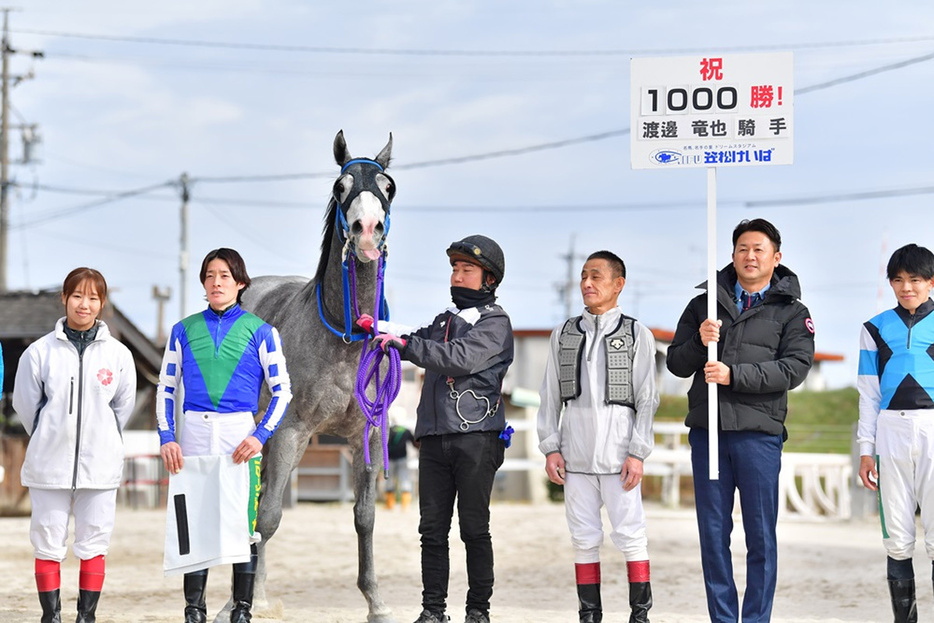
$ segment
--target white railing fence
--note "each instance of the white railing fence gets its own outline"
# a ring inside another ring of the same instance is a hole
[[[780,519],[793,519],[845,520],[851,517],[851,498],[850,494],[853,477],[852,461],[850,455],[784,452],[782,456],[782,467],[779,480]],[[687,441],[688,428],[681,423],[659,422],[654,425],[658,440],[654,451],[646,461],[645,474],[662,477],[662,502],[667,506],[676,507],[680,505],[680,494],[683,477],[691,478],[690,447]]]
[[[849,455],[785,452],[783,456],[779,485],[781,519],[844,520],[851,518],[851,489],[854,485],[853,459]],[[687,427],[679,423],[659,422],[654,425],[657,438],[656,448],[645,463],[645,476],[661,477],[661,497],[663,505],[676,508],[681,506],[681,488],[688,487],[692,476]],[[120,502],[132,506],[153,507],[162,504],[167,480],[158,451],[158,437],[149,433],[129,436],[124,485],[121,490]],[[501,470],[505,474],[523,474],[530,484],[528,497],[532,502],[545,499],[544,459],[530,439],[526,441],[524,450],[511,456],[509,451]],[[291,494],[286,502],[294,503],[300,500],[331,500],[350,501],[353,497],[350,459],[347,455],[338,466],[329,470],[326,475],[338,474],[336,490],[325,492],[317,491],[299,495],[298,476],[319,476],[325,473],[321,468],[302,467],[296,470]],[[534,424],[526,419],[511,423],[518,430],[534,436]],[[409,460],[413,475],[417,475],[417,456]]]

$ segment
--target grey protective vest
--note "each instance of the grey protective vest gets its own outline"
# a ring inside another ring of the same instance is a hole
[[[605,336],[603,340],[606,357],[606,390],[604,400],[605,404],[616,404],[634,408],[634,393],[632,377],[632,370],[634,354],[634,319],[623,315],[616,328]],[[558,367],[560,394],[563,402],[578,398],[581,392],[580,377],[580,368],[586,335],[580,327],[581,316],[566,321],[559,336]]]

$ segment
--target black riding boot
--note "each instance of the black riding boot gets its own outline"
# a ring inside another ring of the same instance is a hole
[[[917,610],[915,584],[912,559],[897,560],[887,556],[887,577],[895,623],[917,623]]]
[[[577,589],[579,604],[579,619],[580,623],[601,623],[602,619],[602,607],[600,591],[600,583],[594,584],[578,584]]]
[[[915,579],[905,580],[892,580],[888,580],[895,623],[918,623],[915,584]]]
[[[95,613],[101,593],[97,591],[79,590],[77,606],[77,614],[76,623],[96,623],[96,617]]]
[[[75,623],[95,623],[98,617],[94,614],[97,610],[97,600],[101,598],[101,591],[90,591],[78,590],[78,618],[75,619]]]
[[[251,558],[249,563],[238,563],[233,565],[232,596],[234,605],[230,617],[230,623],[250,623],[252,618],[251,611],[257,562],[256,546],[251,544]]]
[[[42,610],[41,623],[61,623],[60,610],[61,612],[60,592],[59,588],[51,591],[43,592],[38,593],[39,600]]]
[[[629,586],[630,595],[629,599],[631,610],[631,615],[628,623],[649,623],[647,612],[652,607],[653,602],[650,582],[631,582]]]
[[[207,569],[185,574],[183,584],[186,603],[185,614],[185,623],[206,623],[207,615],[205,597],[204,597],[208,573]]]

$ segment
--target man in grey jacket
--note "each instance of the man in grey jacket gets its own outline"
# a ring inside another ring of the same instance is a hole
[[[546,474],[553,483],[564,486],[566,515],[574,551],[580,623],[599,623],[602,619],[599,552],[604,536],[600,509],[605,505],[612,526],[611,539],[626,558],[632,623],[645,623],[652,603],[645,517],[641,494],[643,463],[654,447],[653,420],[659,402],[655,379],[655,341],[649,328],[624,315],[617,302],[625,283],[625,263],[609,250],[591,253],[582,270],[580,287],[585,308],[580,316],[569,319],[552,333],[537,421],[540,449],[546,456]]]
[[[445,613],[449,574],[449,534],[456,500],[461,536],[466,548],[468,586],[465,623],[489,623],[490,600],[494,584],[492,543],[489,528],[489,507],[494,477],[503,460],[508,437],[501,385],[514,353],[512,328],[508,314],[496,303],[496,289],[504,277],[504,255],[498,244],[486,236],[472,235],[451,244],[447,251],[452,268],[451,293],[455,307],[444,311],[429,325],[402,336],[382,334],[375,339],[382,345],[399,349],[401,356],[426,370],[417,415],[415,438],[419,443],[419,493],[423,611],[415,623],[441,623],[449,620]]]
[[[736,623],[740,616],[730,548],[735,491],[739,491],[747,553],[746,587],[743,600],[742,622],[769,622],[777,577],[777,549],[778,483],[787,409],[787,392],[804,382],[814,358],[814,326],[807,308],[801,302],[797,276],[781,264],[781,235],[771,223],[763,219],[741,221],[734,230],[732,264],[718,272],[716,287],[718,320],[706,318],[707,292],[692,299],[683,313],[668,351],[667,366],[674,375],[685,378],[693,376],[686,423],[690,428],[696,509],[709,614],[712,623]],[[719,479],[708,479],[707,383],[718,383],[719,431],[709,431],[719,435]],[[707,344],[717,342],[718,361],[707,362]]]

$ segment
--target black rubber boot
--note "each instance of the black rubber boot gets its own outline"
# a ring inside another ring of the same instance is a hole
[[[257,563],[256,545],[251,545],[251,561],[247,563],[238,563],[233,565],[232,593],[233,607],[230,617],[230,623],[249,623],[252,619],[251,611]]]
[[[77,606],[77,614],[76,623],[96,623],[96,610],[101,593],[97,591],[79,590]]]
[[[43,592],[38,593],[39,600],[42,610],[41,623],[61,623],[61,618],[60,614],[61,610],[60,592],[59,588],[51,591]]]
[[[914,579],[891,580],[888,580],[894,618],[894,623],[917,623],[918,619],[917,614],[917,609],[915,585]]]
[[[184,593],[186,602],[185,615],[185,623],[206,623],[207,619],[206,603],[204,598],[208,573],[207,569],[184,574]]]
[[[602,619],[602,607],[600,591],[600,584],[578,584],[577,589],[579,604],[579,619],[580,623],[601,623]]]
[[[887,577],[895,623],[917,623],[917,606],[913,564],[912,559],[897,560],[889,556],[887,560]]]
[[[629,584],[631,615],[628,623],[649,623],[648,611],[653,605],[651,586],[650,582],[633,582]]]

